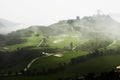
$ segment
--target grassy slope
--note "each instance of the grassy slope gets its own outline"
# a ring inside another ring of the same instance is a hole
[[[35,77],[37,76],[31,77],[18,77],[4,78],[2,79],[1,77],[1,80],[56,80],[61,77],[66,77],[70,76],[72,77],[76,75],[80,75],[82,73],[94,72],[98,73],[103,71],[107,71],[115,69],[115,67],[119,65],[120,63],[119,64],[120,60],[120,55],[113,55],[111,56],[104,56],[92,59],[88,61],[81,63],[77,65],[73,65],[68,67],[65,71],[58,73],[45,76],[39,76]]]
[[[44,58],[41,58],[34,63],[32,65],[30,68],[33,69],[35,68],[40,70],[41,69],[44,67],[48,69],[48,68],[52,68],[57,66],[59,63],[63,63],[63,62],[67,63],[71,61],[70,60],[71,58],[83,55],[87,54],[87,52],[81,52],[83,51],[79,52],[76,52],[64,53],[64,56],[60,58],[53,56],[48,57]],[[30,61],[25,61],[19,64],[20,65],[15,65],[14,67],[3,70],[2,71],[2,72],[13,71],[13,72],[23,70],[27,65]]]
[[[31,35],[33,36],[29,37],[26,37],[27,41],[27,42],[19,44],[9,46],[5,46],[9,48],[8,50],[10,51],[14,51],[15,50],[19,47],[20,48],[30,46],[37,46],[37,45],[43,37],[42,35],[38,36]]]
[[[58,78],[60,77],[64,77],[77,75],[82,73],[83,75],[83,73],[94,72],[98,73],[102,71],[107,71],[111,70],[115,68],[115,66],[119,65],[120,59],[120,55],[115,55],[111,56],[106,56],[95,58],[90,60],[77,65],[68,66],[66,70],[62,72],[56,74],[46,75],[48,76],[32,77],[17,77],[13,79],[17,80],[21,80],[25,79],[34,80],[38,79],[39,80],[50,80],[50,77],[53,80]],[[88,52],[80,52],[74,53],[70,52],[72,53],[64,53],[64,56],[60,58],[59,58],[53,56],[45,58],[42,58],[35,62],[31,67],[31,69],[32,69],[36,68],[40,70],[42,67],[51,68],[49,67],[54,67],[58,65],[60,63],[66,62],[67,63],[69,62],[71,58],[86,54]],[[65,37],[60,35],[61,36],[54,36],[50,37],[47,43],[48,44],[52,47],[56,47],[63,48],[65,46],[69,46],[69,43],[72,41],[76,46],[79,43],[83,43],[82,39],[81,41],[77,40],[80,38],[77,37],[73,37],[75,38],[71,37],[75,35],[69,35]],[[19,44],[11,46],[8,46],[13,50],[15,50],[19,45],[19,47],[28,46],[28,45],[31,46],[36,46],[39,42],[41,38],[42,40],[42,36],[37,37],[33,36],[32,36],[28,38],[27,37],[28,42],[23,44]],[[53,43],[54,40],[58,40],[56,39],[64,39],[64,40],[58,43]],[[15,67],[14,66],[13,70],[17,70],[19,68],[24,68],[19,65]],[[113,46],[115,45],[111,46],[111,49]]]
[[[73,46],[75,46],[79,44],[81,44],[87,41],[87,39],[82,39],[78,33],[71,33],[69,34],[56,36],[51,36],[48,41],[47,44],[54,48],[57,48],[55,47],[59,48],[70,47],[70,43],[73,42]],[[61,41],[57,43],[53,43],[58,40],[62,40]],[[80,40],[80,38],[81,38],[81,39]]]
[[[33,64],[31,67],[31,69],[35,68],[40,69],[43,67],[48,68],[52,67],[56,67],[59,63],[65,63],[63,62],[67,63],[70,62],[70,59],[75,57],[87,54],[87,52],[81,52],[83,51],[79,52],[75,52],[67,53],[63,53],[63,57],[59,57],[51,56],[46,58],[42,58],[38,60],[34,63]]]
[[[74,47],[75,46],[79,43],[83,43],[87,41],[88,40],[82,39],[80,40],[79,38],[81,37],[77,34],[79,33],[71,33],[69,34],[65,35],[67,36],[62,35],[56,36],[50,36],[49,40],[48,38],[46,45],[47,44],[51,47],[56,48],[57,47],[58,48],[69,47],[71,42],[73,42]],[[4,46],[8,48],[8,51],[13,51],[17,49],[19,47],[20,48],[30,46],[37,46],[39,42],[40,42],[43,37],[42,33],[41,35],[37,37],[33,35],[32,35],[29,37],[24,38],[28,41],[27,42],[19,44],[12,45],[8,46]],[[59,39],[63,39],[63,41],[56,43],[52,43],[56,40],[61,40]]]
[[[119,61],[120,63],[120,55],[112,55],[110,56],[104,56],[96,58],[90,59],[90,60],[77,65],[72,66],[74,65],[68,67],[66,71],[66,72],[71,73],[81,73],[94,72],[98,72],[96,73],[103,71],[108,71],[113,69],[118,65],[120,64]],[[67,53],[64,57],[60,58],[54,57],[47,57],[49,58],[40,59],[34,63],[31,67],[31,68],[35,68],[40,69],[40,67],[45,66],[46,68],[48,67],[52,67],[56,66],[59,62],[69,62],[70,60],[70,58],[80,55],[83,55],[87,53],[83,52],[80,52],[82,53]]]
[[[75,47],[77,44],[77,43],[81,44],[85,42],[86,41],[88,40],[79,40],[79,35],[76,33],[72,33],[66,36],[61,35],[57,36],[50,36],[50,37],[47,42],[47,44],[48,44],[52,47],[54,48],[55,47],[63,48],[65,46],[69,46],[70,42],[73,42]],[[41,35],[37,37],[33,35],[30,37],[25,38],[27,39],[27,42],[25,43],[18,44],[9,46],[5,46],[9,48],[9,51],[13,51],[17,49],[19,47],[20,48],[30,46],[35,46],[35,49],[38,49],[36,47],[37,45],[43,37],[42,35]],[[59,58],[53,58],[53,60],[52,60],[48,60],[52,62],[54,59],[54,64],[55,62],[57,66],[59,62],[68,62],[72,57],[76,57],[81,55],[85,53],[86,55],[86,52],[81,52],[83,53],[79,52],[76,52],[78,53],[68,53],[64,54],[64,57],[62,58],[57,59]],[[24,69],[26,66],[30,61],[23,61],[25,62],[18,64],[20,65],[16,65],[12,68],[10,68],[4,71],[18,71]],[[57,43],[53,43],[54,40],[58,40],[59,39],[65,39],[63,41],[56,44]],[[46,60],[47,61],[47,58],[45,58],[45,60],[43,58],[44,62]],[[49,65],[54,65],[50,63]],[[78,36],[76,37],[73,36]],[[52,57],[54,57],[53,55]],[[51,57],[49,58],[51,59]]]
[[[74,73],[79,73],[80,72],[81,73],[94,72],[98,73],[102,71],[103,73],[103,71],[107,71],[115,69],[116,66],[120,65],[120,55],[112,55],[110,56],[104,56],[96,58],[94,58],[90,60],[85,62],[78,65],[75,65],[68,69],[67,71],[74,69]]]

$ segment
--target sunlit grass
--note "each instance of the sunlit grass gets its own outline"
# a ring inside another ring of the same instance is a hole
[[[29,46],[35,46],[35,48],[42,39],[44,37],[42,35],[38,36],[32,35],[31,37],[27,37],[25,38],[27,41],[23,43],[19,44],[17,44],[9,46],[4,46],[7,47],[9,51],[13,51],[17,49],[17,48],[21,48]]]
[[[67,53],[63,53],[63,56],[62,57],[58,57],[52,56],[44,58],[41,58],[34,63],[33,64],[31,67],[31,69],[37,68],[38,69],[42,69],[43,67],[48,68],[50,68],[57,67],[59,63],[69,63],[71,58],[78,57],[76,56],[86,55],[88,52],[83,51],[85,52],[82,51],[80,52],[73,52]]]
[[[39,77],[45,79],[45,80],[49,80],[50,77],[52,80],[54,80],[60,77],[69,77],[78,75],[82,74],[86,74],[90,72],[100,73],[101,72],[110,71],[115,69],[117,65],[118,66],[120,63],[119,64],[120,60],[120,55],[114,55],[110,56],[105,56],[94,58],[82,63],[80,63],[76,65],[67,66],[66,70],[55,74],[48,75],[47,77],[43,76]]]
[[[51,36],[46,44],[50,45],[50,47],[57,48],[55,47],[59,48],[70,47],[70,44],[72,41],[73,45],[74,46],[78,46],[76,45],[81,44],[87,41],[87,39],[82,39],[79,34],[66,34],[66,35],[52,36]]]

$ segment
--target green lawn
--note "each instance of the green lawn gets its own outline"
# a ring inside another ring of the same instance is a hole
[[[0,80],[56,80],[61,77],[72,77],[78,75],[87,73],[92,72],[98,73],[111,70],[115,69],[116,66],[120,65],[120,55],[112,55],[110,56],[105,56],[94,58],[82,63],[75,65],[68,66],[66,70],[55,74],[52,74],[44,76],[36,76],[26,77],[28,76],[24,77],[12,77],[0,78]],[[39,69],[38,63],[42,62],[40,61],[42,60],[39,60],[35,63],[37,63],[36,66],[38,66]],[[49,64],[52,62],[50,61],[51,62],[45,61],[48,62],[44,64]]]
[[[113,55],[109,56],[105,56],[94,58],[82,63],[75,65],[68,66],[63,74],[65,73],[73,75],[76,74],[74,75],[82,73],[83,75],[83,73],[94,72],[98,73],[102,71],[108,71],[114,69],[115,69],[116,66],[120,65],[120,55]],[[60,58],[54,57],[52,56],[47,58],[41,59],[40,59],[34,63],[31,67],[31,69],[35,68],[37,69],[41,69],[42,66],[43,68],[43,66],[47,68],[53,67],[57,66],[58,63],[62,63],[64,62],[68,63],[70,60],[70,59],[79,55],[83,55],[87,53],[83,52],[80,52],[82,53],[67,53],[64,57]]]
[[[79,74],[77,73],[81,73],[84,74],[82,73],[94,72],[98,73],[106,71],[108,71],[112,70],[116,68],[116,66],[120,65],[120,55],[110,55],[108,56],[104,56],[96,58],[91,59],[85,62],[81,63],[77,65],[73,65],[73,66],[67,68],[66,72],[70,73]],[[73,70],[74,69],[74,71],[70,71]]]
[[[75,46],[79,44],[83,44],[85,42],[89,40],[85,39],[82,39],[78,33],[73,33],[69,34],[55,36],[50,36],[47,40],[46,44],[53,48],[57,48],[55,47],[60,48],[68,47],[69,48],[70,47],[70,43],[73,42],[73,46]],[[36,47],[43,38],[43,35],[35,36],[36,35],[31,35],[31,37],[27,37],[24,39],[28,40],[24,43],[18,44],[7,46],[4,47],[8,48],[8,51],[13,51],[17,49],[18,47],[21,48],[31,46],[35,46],[36,49]]]
[[[79,44],[81,44],[89,40],[80,38],[80,35],[78,34],[66,34],[66,35],[52,36],[50,37],[46,44],[50,45],[50,47],[57,48],[55,47],[59,48],[70,47],[70,43],[73,42],[73,46],[75,46]]]
[[[65,63],[63,62],[67,63],[71,61],[70,60],[71,58],[83,55],[86,55],[87,53],[88,52],[84,52],[80,51],[82,52],[77,52],[63,53],[63,57],[59,57],[51,56],[43,58],[41,58],[35,62],[34,62],[30,68],[31,69],[36,69],[34,68],[41,70],[43,67],[48,68],[52,68],[58,66],[59,63]],[[22,70],[27,66],[30,61],[25,61],[18,64],[19,65],[14,65],[13,67],[6,69],[2,70],[3,72],[12,71],[13,72]]]
[[[42,35],[38,36],[32,35],[31,37],[27,37],[25,38],[27,41],[25,43],[17,44],[9,46],[4,46],[8,48],[8,51],[13,51],[17,49],[18,47],[21,48],[29,46],[35,46],[35,48],[42,39],[44,37]]]
[[[59,63],[65,63],[63,62],[67,63],[70,62],[70,59],[78,56],[85,55],[89,52],[87,52],[83,51],[85,52],[82,51],[80,52],[73,52],[67,53],[63,53],[63,57],[58,57],[52,56],[44,58],[42,58],[38,60],[34,63],[33,64],[31,67],[31,69],[35,69],[34,68],[41,70],[39,69],[42,69],[42,67],[48,68],[52,68],[58,66]]]

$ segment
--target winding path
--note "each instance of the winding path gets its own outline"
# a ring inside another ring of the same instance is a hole
[[[39,60],[37,59],[48,57],[54,55],[49,53],[44,53],[45,56],[35,58],[30,62],[28,64],[26,68],[24,68],[24,71],[27,71],[35,61]]]

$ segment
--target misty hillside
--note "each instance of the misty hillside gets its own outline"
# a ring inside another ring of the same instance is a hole
[[[26,26],[19,23],[14,22],[4,19],[0,19],[0,34],[6,34],[16,30],[24,28],[22,27],[24,26]]]
[[[25,39],[22,38],[29,37],[33,34],[39,34],[45,36],[50,36],[63,34],[72,33],[76,33],[76,32],[84,38],[89,38],[87,39],[92,38],[90,39],[95,38],[102,38],[100,37],[112,38],[112,39],[119,35],[120,23],[119,23],[111,18],[109,15],[96,15],[92,16],[87,16],[80,19],[77,15],[76,19],[74,19],[62,20],[57,23],[47,26],[30,26],[29,28],[23,29],[18,30],[10,33],[4,36],[5,35],[0,35],[1,46],[6,45],[12,41],[15,42],[19,43],[24,42],[25,42]],[[4,20],[1,19],[0,22],[5,25],[1,27],[4,27],[5,26],[4,30],[2,30],[2,28],[0,30],[4,31],[5,32],[8,28],[8,30],[12,28],[17,24],[13,23],[12,23],[8,21]],[[9,25],[11,26],[8,26]]]
[[[119,27],[120,29],[120,23],[119,23],[111,18],[110,16],[106,15],[97,15],[93,16],[84,17],[81,19],[73,19],[62,21],[59,22],[50,26],[51,27],[53,27],[60,30],[60,29],[64,31],[65,30],[67,30],[68,31],[72,26],[75,31],[77,30],[81,32],[83,29],[91,31],[99,31],[104,30],[102,31],[117,30]]]
[[[58,80],[60,79],[55,79],[51,79],[50,74],[54,75],[52,76],[57,78],[65,76],[72,77],[70,76],[81,74],[86,74],[90,72],[94,72],[96,74],[94,75],[107,71],[112,70],[119,65],[120,58],[120,35],[119,31],[120,27],[120,23],[111,18],[109,15],[95,15],[93,16],[86,16],[82,18],[81,19],[78,15],[75,19],[62,20],[56,23],[52,24],[48,26],[37,26],[39,25],[30,26],[27,28],[23,29],[19,29],[15,31],[13,31],[7,34],[0,34],[0,64],[1,62],[0,69],[0,76],[7,77],[18,76],[22,77],[31,76],[35,75],[35,77],[43,77],[48,79],[42,79],[44,80]],[[4,29],[8,29],[12,30],[10,26],[7,26],[9,22],[2,20],[1,23],[2,26],[4,22]],[[11,25],[13,29],[15,25],[10,24]],[[71,80],[66,78],[65,80]],[[86,79],[80,79],[83,80],[88,80]],[[97,80],[95,79],[89,79],[92,80]],[[63,80],[65,79],[61,79],[60,80]],[[90,64],[92,63],[93,65]],[[89,66],[90,68],[87,67]]]
[[[74,19],[62,20],[57,23],[51,25],[46,27],[37,26],[33,26],[27,29],[31,30],[30,29],[30,28],[35,31],[39,32],[39,31],[43,33],[43,34],[50,35],[55,35],[68,33],[73,32],[79,32],[81,36],[82,34],[84,38],[85,37],[92,37],[95,33],[95,35],[98,34],[102,35],[104,34],[108,36],[109,35],[120,35],[119,32],[120,27],[120,23],[111,18],[109,15],[96,15],[92,16],[86,16],[80,19],[77,15],[76,19]]]
[[[45,34],[49,33],[50,34],[69,33],[67,32],[74,31],[78,31],[82,33],[83,32],[100,31],[112,33],[118,32],[118,31],[120,27],[120,23],[119,23],[113,19],[108,15],[95,15],[93,16],[86,16],[82,18],[79,18],[79,16],[76,17],[76,19],[61,20],[57,23],[51,24],[53,25],[45,26],[32,26],[26,29],[27,30],[31,30],[35,32],[35,31],[37,32],[41,32]],[[19,24],[17,23],[11,22],[7,20],[3,19],[0,19],[0,31],[1,29],[0,33],[4,31],[4,32],[8,33],[5,31],[8,30],[8,29],[12,31],[12,29],[13,29],[17,27],[18,27]],[[19,26],[19,28],[21,27],[23,26]],[[3,27],[3,31],[2,29]]]
[[[0,23],[3,25],[0,25],[0,27],[10,27],[18,25],[17,23],[12,22],[5,19],[0,19]]]

